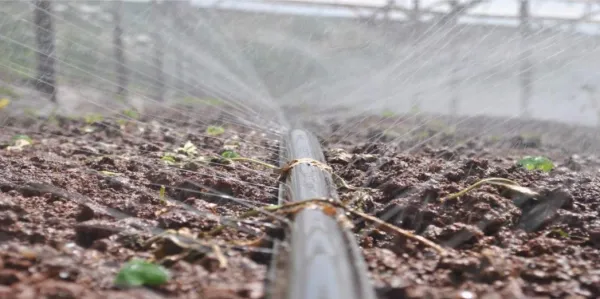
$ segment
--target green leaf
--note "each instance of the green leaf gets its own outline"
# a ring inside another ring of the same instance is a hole
[[[163,201],[165,200],[166,189],[164,185],[161,185],[159,193],[159,198],[162,202]]]
[[[385,110],[384,112],[383,110],[382,116],[386,118],[390,118],[395,116],[395,113],[393,111],[389,110]]]
[[[24,140],[28,142],[28,143],[32,143],[32,139],[29,136],[21,134],[20,134],[13,136],[12,140],[14,141],[12,142],[17,142],[19,140]]]
[[[163,156],[162,155],[161,160],[165,161],[165,163],[169,165],[175,164],[177,163],[176,158],[170,155],[167,154]]]
[[[227,150],[229,151],[225,151],[220,155],[224,158],[231,159],[240,157],[240,155],[233,151]]]
[[[10,104],[10,100],[6,98],[2,98],[1,100],[0,98],[0,110],[1,110]]]
[[[169,273],[164,267],[141,260],[137,259],[133,259],[124,265],[116,276],[114,283],[119,286],[123,286],[132,287],[145,285],[146,286],[154,286],[166,283],[169,279]]]
[[[107,176],[118,176],[119,174],[119,173],[107,171],[103,170],[105,171],[99,171],[103,174]]]
[[[223,127],[217,126],[209,126],[206,130],[206,134],[210,136],[217,136],[223,134],[225,131]]]
[[[549,159],[545,157],[541,156],[525,156],[525,157],[518,161],[517,164],[518,165],[528,170],[540,170],[546,172],[547,172],[551,171],[554,167],[554,166],[553,162]]]
[[[121,113],[126,116],[133,119],[137,119],[139,118],[139,114],[136,111],[132,110],[125,110]]]
[[[104,118],[102,115],[96,114],[91,114],[86,116],[85,115],[84,119],[87,124],[92,124],[98,122],[100,122],[104,120]]]
[[[192,156],[197,154],[197,148],[191,141],[187,141],[184,145],[183,147],[177,149],[177,152],[181,152],[186,154],[188,156]]]
[[[561,237],[564,238],[568,238],[570,237],[569,234],[564,231],[565,230],[560,229],[556,229],[551,232],[553,232],[557,234]]]

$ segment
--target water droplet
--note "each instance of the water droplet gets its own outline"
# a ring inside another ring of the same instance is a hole
[[[475,297],[474,293],[473,293],[469,291],[462,291],[460,294],[460,298],[465,299],[471,299],[475,298]]]

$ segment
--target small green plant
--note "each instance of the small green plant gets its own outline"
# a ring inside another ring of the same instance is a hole
[[[416,134],[417,139],[422,140],[426,139],[430,137],[430,132],[427,130],[423,130]]]
[[[410,114],[418,114],[420,113],[420,109],[419,105],[412,105],[410,109]]]
[[[390,118],[395,116],[395,113],[393,111],[389,110],[385,110],[382,112],[382,116],[386,118]]]
[[[4,109],[6,107],[10,104],[10,100],[6,98],[2,98],[1,100],[0,98],[0,110]]]
[[[199,101],[199,99],[192,97],[185,97],[180,100],[180,102],[183,104],[193,104]]]
[[[234,151],[228,150],[226,151],[225,151],[220,155],[224,158],[228,159],[232,159],[240,157],[241,156]]]
[[[115,279],[114,284],[118,286],[125,287],[154,286],[164,284],[169,280],[169,272],[163,267],[152,263],[137,259],[133,259],[125,264],[118,273]]]
[[[166,187],[163,185],[161,185],[159,193],[159,200],[162,202],[160,203],[166,204]]]
[[[489,140],[492,142],[499,142],[501,139],[501,137],[497,135],[493,135],[489,137]]]
[[[222,134],[226,131],[225,130],[223,127],[217,126],[209,126],[206,130],[206,134],[210,136],[217,136]]]
[[[3,86],[0,86],[0,96],[4,96],[16,99],[20,98],[20,95],[11,89],[11,88]]]
[[[123,111],[122,114],[128,117],[134,119],[138,119],[139,117],[139,113],[134,110],[128,109]]]
[[[98,114],[89,114],[91,115],[87,115],[84,117],[84,121],[88,124],[92,124],[94,123],[101,122],[105,119],[104,118],[102,115]]]
[[[38,116],[38,112],[32,108],[25,108],[23,111],[25,115],[26,115],[33,118],[37,118]]]
[[[184,146],[177,149],[177,152],[186,154],[188,156],[193,156],[197,154],[197,147],[189,141],[187,141],[184,145]]]
[[[31,138],[29,136],[19,134],[21,135],[16,135],[12,137],[13,144],[12,146],[8,146],[6,149],[10,151],[15,151],[13,150],[19,151],[23,149],[23,148],[32,144],[33,142]]]
[[[554,166],[553,162],[549,159],[545,157],[541,156],[526,156],[519,161],[518,160],[517,165],[522,167],[528,170],[540,170],[546,172],[547,172],[551,171],[554,167]]]
[[[162,160],[167,164],[169,165],[173,165],[177,163],[176,158],[173,156],[169,154],[166,154],[162,156],[161,159]]]
[[[121,94],[119,94],[115,96],[115,100],[118,102],[122,103],[126,103],[127,101],[126,96]]]
[[[19,140],[24,140],[28,142],[28,143],[32,143],[32,139],[27,135],[21,134],[19,134],[12,137],[13,142],[17,142]]]
[[[201,100],[203,103],[211,106],[218,106],[223,105],[223,101],[222,101],[218,99],[212,98],[207,98],[209,99],[205,99]]]
[[[99,171],[103,174],[110,177],[117,176],[119,175],[119,173],[103,170],[104,171]]]
[[[550,232],[555,233],[558,235],[563,238],[568,238],[571,236],[568,233],[561,229],[556,229]]]

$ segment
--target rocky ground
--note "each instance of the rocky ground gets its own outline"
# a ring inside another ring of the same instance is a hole
[[[61,117],[34,120],[8,119],[0,132],[0,298],[263,298],[270,257],[269,244],[278,223],[254,217],[241,222],[240,216],[254,206],[277,204],[277,174],[255,163],[225,161],[219,156],[226,150],[273,164],[277,159],[278,137],[221,119],[185,119],[172,115],[168,117],[127,121],[106,118],[94,122]],[[600,143],[594,130],[549,123],[505,121],[500,119],[474,118],[452,127],[445,118],[372,117],[332,122],[318,128],[328,160],[334,171],[360,190],[340,190],[340,196],[356,208],[413,231],[447,248],[450,255],[441,259],[430,248],[358,222],[355,229],[380,298],[595,298],[600,296],[600,181],[597,176],[600,163],[594,152]],[[158,260],[172,273],[168,283],[156,287],[121,289],[112,284],[121,266],[133,257]],[[540,193],[537,198],[517,196],[495,186],[482,186],[457,199],[441,202],[442,198],[487,177],[509,178]],[[514,164],[525,155],[547,155],[557,166],[549,173],[524,170]],[[18,148],[17,134],[27,135],[33,142]],[[166,230],[178,231],[176,237],[151,238]],[[264,242],[248,243],[265,234]],[[223,128],[221,134],[208,126]],[[222,222],[229,226],[220,231]]]

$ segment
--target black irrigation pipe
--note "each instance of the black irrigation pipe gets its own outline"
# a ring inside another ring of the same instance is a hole
[[[296,213],[289,240],[292,248],[286,252],[279,247],[272,263],[268,288],[269,298],[302,299],[375,299],[376,295],[367,274],[367,268],[353,234],[340,226],[337,220],[318,209],[305,209]],[[299,201],[315,198],[338,198],[335,185],[329,173],[317,167],[304,164],[298,164],[292,168],[287,177],[286,184],[280,184],[280,202]],[[294,159],[309,158],[325,163],[325,159],[318,141],[312,134],[300,129],[294,129],[286,136],[280,158],[282,165]]]

